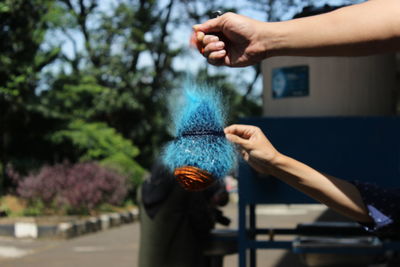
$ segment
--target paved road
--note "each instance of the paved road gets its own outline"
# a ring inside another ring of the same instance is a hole
[[[87,267],[136,267],[137,263],[139,232],[139,223],[132,224],[93,234],[83,236],[68,240],[20,240],[4,238],[0,238],[0,267],[6,267],[78,267],[82,266]],[[304,221],[311,221],[318,217],[324,209],[321,206],[307,207],[268,206],[270,207],[261,207],[257,210],[258,218],[258,225],[266,226],[285,227],[294,226],[297,222]],[[258,266],[269,267],[275,266],[286,267],[288,266],[292,267],[303,266],[296,255],[289,254],[282,250],[261,250],[257,255]],[[231,227],[236,227],[237,223],[236,219],[237,215],[236,205],[232,203],[224,211],[226,215],[233,219]],[[224,267],[228,267],[237,266],[237,254],[225,257]]]
[[[132,224],[123,226],[105,231],[83,236],[68,240],[20,240],[0,238],[0,267],[79,267],[83,266],[88,267],[136,267],[138,246],[138,222]]]

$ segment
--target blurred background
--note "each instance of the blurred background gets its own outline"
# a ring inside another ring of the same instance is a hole
[[[136,190],[163,144],[171,138],[168,132],[169,122],[166,97],[179,86],[188,71],[202,80],[214,83],[221,89],[230,104],[232,122],[240,116],[261,114],[259,72],[249,68],[248,75],[235,76],[227,71],[213,71],[197,53],[189,48],[191,25],[206,20],[214,9],[233,10],[251,5],[246,2],[228,4],[221,1],[62,1],[34,1],[17,0],[0,2],[1,21],[0,120],[0,195],[12,193],[25,198],[38,209],[54,200],[57,194],[55,187],[52,196],[43,196],[37,183],[47,184],[43,167],[56,165],[67,170],[82,162],[91,162],[94,173],[105,167],[110,167],[125,179],[120,185],[129,184],[129,190],[116,197],[117,201],[134,199]],[[86,200],[86,208],[99,207],[99,200]],[[24,182],[25,188],[22,182],[28,175],[33,183]],[[47,172],[57,172],[55,168],[48,167]],[[68,205],[79,200],[70,200]]]
[[[150,170],[163,145],[170,140],[167,97],[180,87],[188,72],[199,80],[212,83],[222,92],[229,109],[229,124],[244,117],[267,116],[313,116],[396,115],[400,112],[398,97],[399,57],[395,55],[370,58],[360,58],[353,62],[346,58],[317,62],[313,59],[295,58],[275,59],[244,69],[217,68],[209,65],[189,44],[191,26],[209,19],[214,10],[231,11],[265,21],[277,21],[330,10],[335,7],[362,1],[320,0],[237,0],[233,1],[203,0],[4,0],[0,2],[0,213],[2,217],[48,215],[95,215],[105,211],[112,211],[135,206],[138,188]],[[377,99],[376,89],[380,84],[387,88]],[[326,88],[319,94],[313,93],[313,88]],[[328,70],[329,75],[324,76],[319,70]],[[361,93],[367,86],[369,94]],[[354,89],[350,95],[349,88]]]
[[[250,2],[223,3],[223,1],[61,1],[32,1],[19,0],[0,2],[1,21],[0,120],[0,195],[23,191],[17,189],[21,181],[32,172],[40,176],[42,166],[61,164],[66,170],[79,162],[91,162],[100,165],[92,168],[111,167],[126,178],[129,185],[128,199],[134,199],[136,188],[164,143],[171,138],[168,133],[169,124],[166,97],[173,90],[179,87],[184,76],[189,71],[201,80],[215,83],[222,91],[230,104],[232,122],[240,116],[261,114],[259,68],[247,70],[248,75],[233,75],[226,70],[217,71],[207,65],[197,53],[189,48],[191,25],[206,20],[214,9],[235,10],[240,6],[244,8],[254,8]],[[44,196],[37,196],[47,202]]]
[[[166,97],[181,84],[182,79],[189,72],[199,79],[215,84],[223,93],[229,106],[231,123],[244,116],[257,116],[262,114],[262,86],[260,65],[243,69],[214,68],[208,65],[202,57],[188,45],[192,25],[207,20],[214,10],[238,12],[261,20],[277,21],[291,18],[306,6],[341,5],[354,1],[303,1],[299,0],[219,1],[163,0],[158,1],[58,0],[5,0],[0,3],[1,20],[0,83],[0,195],[18,191],[19,182],[32,172],[38,172],[43,166],[61,164],[67,169],[77,162],[93,162],[102,167],[111,167],[127,178],[129,186],[128,199],[135,199],[135,189],[165,142],[169,140]]]

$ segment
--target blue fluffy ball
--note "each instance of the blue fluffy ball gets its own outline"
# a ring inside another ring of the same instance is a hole
[[[183,91],[183,102],[174,105],[173,117],[175,139],[166,145],[163,156],[164,164],[169,167],[171,171],[182,166],[193,166],[204,170],[210,173],[217,179],[223,178],[231,171],[235,164],[236,159],[236,155],[234,147],[225,137],[223,130],[226,118],[226,114],[222,104],[222,98],[220,94],[208,86],[203,85],[201,86],[190,82],[186,82]]]

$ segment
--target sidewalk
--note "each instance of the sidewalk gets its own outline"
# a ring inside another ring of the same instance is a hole
[[[47,240],[0,238],[0,266],[5,267],[41,267],[45,266],[54,267],[136,267],[139,248],[139,222],[134,223],[91,234],[90,234],[67,240]],[[290,227],[294,226],[299,222],[309,222],[315,220],[326,209],[321,205],[309,206],[296,206],[272,205],[270,206],[259,206],[257,209],[257,225],[264,227],[270,226],[281,227]],[[303,266],[298,259],[297,255],[293,255],[284,250],[261,250],[257,252],[257,262],[259,267],[271,267],[275,266],[284,267],[297,267]],[[237,227],[237,204],[231,202],[224,210],[225,215],[232,219],[231,228]],[[225,257],[224,267],[236,267],[238,263],[238,259],[237,254]]]
[[[139,223],[134,223],[87,235],[67,240],[44,240],[24,239],[0,238],[0,266],[5,267],[41,267],[45,266],[52,267],[136,267],[138,249]]]

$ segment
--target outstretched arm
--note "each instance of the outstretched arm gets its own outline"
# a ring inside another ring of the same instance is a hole
[[[275,47],[276,53],[280,55],[331,56],[340,55],[338,56],[366,55],[387,52],[391,52],[400,50],[400,1],[396,0],[372,0],[362,3],[342,8],[325,14],[292,20],[283,22],[279,24],[281,36]]]
[[[203,49],[203,54],[212,65],[225,65],[234,67],[247,66],[271,56],[288,56],[292,55],[305,56],[354,56],[388,52],[400,50],[400,0],[371,0],[370,1],[338,9],[329,13],[303,18],[280,22],[262,22],[232,13],[227,13],[222,16],[194,26],[199,44]],[[214,33],[222,34],[225,39],[220,40]]]
[[[243,158],[254,168],[258,171],[265,174],[270,174],[338,212],[356,221],[367,223],[372,221],[364,204],[359,191],[354,185],[346,181],[323,174],[312,168],[296,160],[282,154],[277,151],[258,127],[245,125],[232,125],[225,129],[226,138],[240,147]]]

